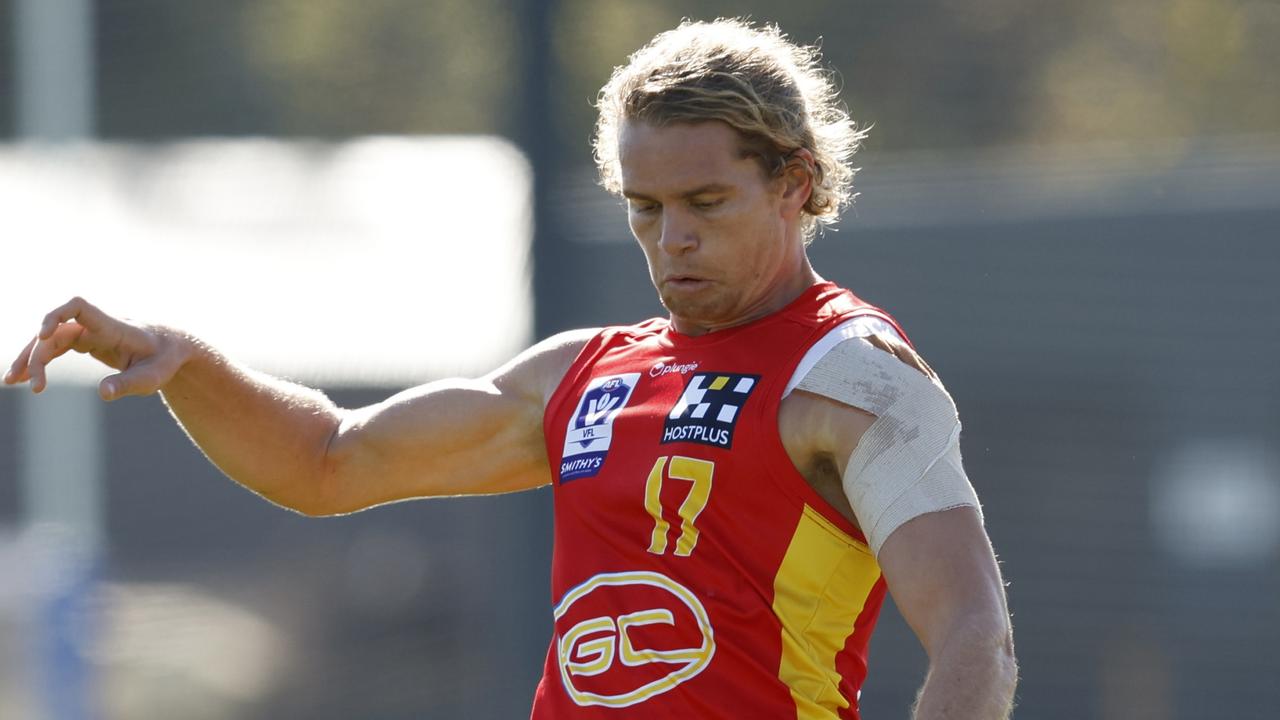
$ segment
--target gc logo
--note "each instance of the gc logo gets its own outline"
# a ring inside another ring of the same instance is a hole
[[[713,630],[703,605],[691,591],[661,573],[637,571],[599,574],[565,594],[553,613],[557,624],[575,622],[558,636],[557,648],[563,686],[575,703],[581,706],[627,707],[668,691],[700,673],[709,664],[715,649]],[[619,607],[634,610],[614,615]]]

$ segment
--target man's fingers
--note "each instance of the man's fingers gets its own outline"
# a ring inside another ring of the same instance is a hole
[[[32,392],[42,392],[47,385],[46,367],[48,363],[70,350],[85,328],[77,323],[67,323],[58,326],[47,338],[38,338],[31,351],[27,363],[27,373],[30,380]]]
[[[60,325],[74,320],[80,324],[95,328],[103,324],[108,316],[99,309],[82,298],[77,296],[47,314],[43,320],[39,334],[40,339],[48,339]]]
[[[18,356],[11,364],[3,379],[4,384],[15,384],[23,381],[29,379],[27,372],[28,361],[31,353],[35,345],[38,341],[38,338],[33,338],[24,348]]]
[[[42,392],[48,385],[46,369],[49,363],[70,351],[90,352],[101,343],[101,339],[94,339],[95,331],[78,320],[61,322],[45,337],[38,336],[28,343],[22,354],[16,359],[4,377],[5,382],[11,384],[28,380],[33,392]],[[129,395],[143,395],[155,392],[171,373],[166,374],[165,370],[153,360],[136,363],[124,371],[107,377],[100,383],[99,392],[103,399],[112,400]]]
[[[127,396],[147,395],[156,392],[167,378],[165,371],[153,359],[135,364],[122,372],[107,376],[99,384],[99,393],[103,400],[111,401]]]

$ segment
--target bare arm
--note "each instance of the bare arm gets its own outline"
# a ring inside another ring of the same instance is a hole
[[[1017,672],[1010,619],[1002,578],[989,540],[976,508],[962,507],[915,517],[888,535],[877,557],[895,602],[926,650],[930,661],[928,674],[917,701],[913,720],[1008,720],[1012,711]],[[896,337],[872,336],[868,341],[933,378],[937,377],[927,363],[910,347]]]
[[[914,716],[918,720],[1007,720],[1017,679],[1010,624],[1001,577],[988,538],[975,508],[963,506],[919,515],[891,532],[880,547],[877,557],[895,601],[930,657],[930,668]],[[834,459],[850,458],[876,417],[850,405],[799,389],[787,400],[780,414],[780,425],[804,428],[787,448],[794,460],[822,455]],[[931,377],[932,369],[908,346],[896,337],[870,336],[866,341]],[[814,487],[856,524],[856,512],[838,484],[817,482]],[[839,476],[851,470],[842,464]]]
[[[967,506],[915,517],[890,534],[881,548],[878,559],[893,599],[930,657],[929,671],[914,716],[915,720],[1007,720],[1017,679],[1010,623],[1001,577],[987,536],[975,509]],[[833,455],[848,455],[874,418],[858,409],[798,390],[789,408],[784,406],[782,421],[795,416],[817,434],[825,432],[843,436]],[[838,485],[818,484],[814,488],[856,524],[854,511]],[[803,456],[796,450],[792,458]]]
[[[1005,720],[1010,716],[1017,676],[1010,621],[1000,574],[989,542],[976,511],[968,506],[916,517],[893,532],[882,547],[879,560],[895,602],[929,655],[929,670],[913,717],[917,720]]]
[[[544,403],[592,331],[568,332],[537,345],[482,379],[437,381],[399,394],[379,404],[350,412],[337,407],[321,393],[240,367],[191,336],[170,328],[132,324],[113,318],[78,297],[47,316],[38,336],[24,350],[4,378],[7,385],[27,381],[37,393],[45,387],[45,365],[69,350],[87,353],[120,372],[104,380],[99,392],[108,400],[160,391],[177,419],[209,459],[233,479],[274,502],[310,515],[335,514],[411,497],[502,492],[535,487],[550,481],[541,425]]]

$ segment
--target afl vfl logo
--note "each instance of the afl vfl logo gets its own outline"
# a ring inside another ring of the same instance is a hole
[[[713,629],[703,605],[691,591],[661,573],[639,571],[599,574],[568,592],[555,609],[556,641],[561,678],[565,691],[578,706],[628,707],[660,695],[695,677],[709,665],[715,650]]]
[[[618,375],[594,378],[588,384],[567,427],[560,468],[561,482],[597,475],[602,468],[611,444],[613,421],[627,404],[640,377],[640,373],[628,373]]]

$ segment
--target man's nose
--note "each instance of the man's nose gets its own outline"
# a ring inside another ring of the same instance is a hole
[[[668,212],[663,214],[662,232],[659,245],[664,252],[670,255],[678,255],[683,254],[695,248],[697,244],[697,236],[692,225],[687,218],[682,218],[678,212]]]

